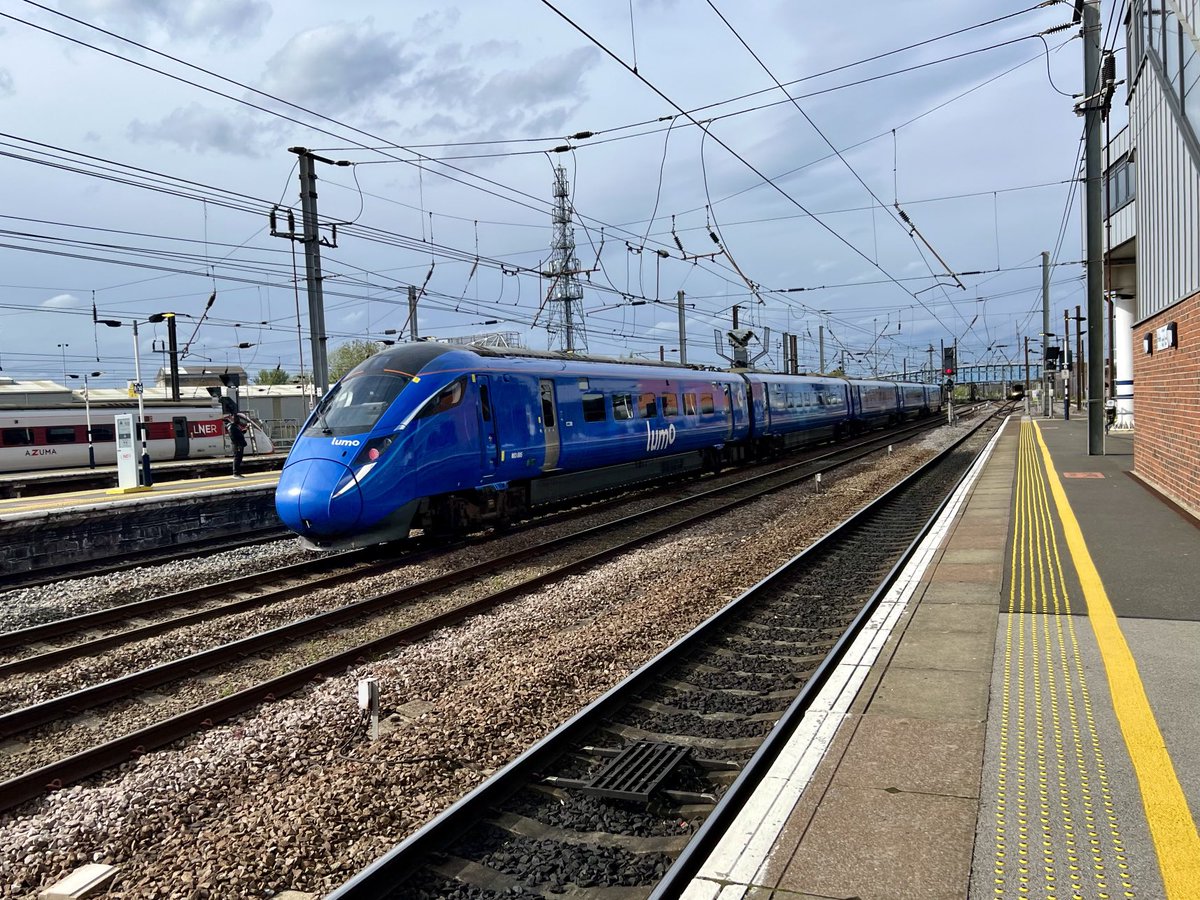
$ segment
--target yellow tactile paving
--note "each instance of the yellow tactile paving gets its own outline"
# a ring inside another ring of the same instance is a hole
[[[1094,898],[1136,897],[1111,793],[1099,732],[1093,712],[1064,569],[1033,423],[1022,424],[1018,466],[1009,598],[1005,627],[994,876],[995,897]]]
[[[1116,715],[1135,773],[1168,900],[1189,900],[1200,896],[1200,836],[1142,683],[1134,660],[1061,484],[1040,431],[1034,423],[1038,450],[1045,464],[1046,479],[1062,522],[1063,533],[1087,603],[1088,615],[1103,661]],[[1104,816],[1115,847],[1123,889],[1128,892],[1128,870],[1107,785],[1107,777],[1100,758],[1098,742],[1093,739],[1101,779]],[[1089,727],[1094,729],[1090,705],[1084,693]],[[1068,617],[1073,643],[1075,623]]]
[[[1200,899],[1200,838],[1130,652],[1036,422],[1022,422],[1017,470],[1008,607],[1001,624],[1004,631],[998,756],[993,893],[996,898],[1045,898],[1051,900],[1081,900],[1159,896],[1157,883],[1139,895],[1127,855],[1121,816],[1141,821],[1137,809],[1119,813],[1105,753],[1125,759],[1111,732],[1102,730],[1092,696],[1109,694],[1132,767],[1158,863],[1165,900]],[[1095,651],[1099,650],[1108,682],[1093,692],[1087,678],[1096,679]]]

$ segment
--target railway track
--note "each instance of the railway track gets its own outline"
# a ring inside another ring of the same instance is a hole
[[[293,691],[321,675],[343,670],[347,666],[418,637],[623,551],[752,498],[810,478],[817,470],[827,470],[869,454],[898,439],[896,434],[878,436],[853,448],[839,448],[814,459],[768,472],[754,473],[732,484],[700,491],[655,510],[653,522],[643,516],[626,517],[604,526],[585,530],[421,583],[386,592],[275,629],[0,715],[0,736],[13,737],[166,684],[183,677],[336,628],[369,614],[398,607],[405,609],[409,624],[366,642],[353,642],[345,649],[212,701],[170,716],[108,742],[22,773],[0,786],[1,805],[8,809],[52,787],[85,777],[139,753],[182,737],[201,727],[242,712],[262,701]],[[575,544],[572,558],[524,575],[519,568],[507,578],[510,585],[463,604],[446,603],[445,592],[455,589],[460,595],[472,581],[493,582],[502,570]],[[605,533],[622,532],[622,540],[604,539],[603,547],[590,546]],[[59,735],[53,731],[46,738],[55,741]]]
[[[304,592],[337,586],[376,572],[424,559],[433,541],[417,538],[406,542],[318,558],[259,573],[243,576],[71,617],[62,618],[0,635],[0,657],[11,651],[35,650],[0,663],[0,678],[23,672],[42,670],[166,632],[287,600]],[[922,422],[885,434],[873,435],[848,445],[805,455],[798,462],[746,476],[740,484],[756,484],[780,471],[788,478],[795,468],[822,462],[827,465],[858,458],[885,445],[907,440],[928,430],[930,423]],[[110,624],[153,616],[157,621],[96,637],[95,631]],[[587,505],[583,511],[593,512],[625,502],[624,496]],[[165,613],[205,603],[211,604],[195,613],[158,619]],[[556,519],[544,517],[520,524],[516,529],[538,527]],[[39,650],[46,643],[74,640],[71,644]],[[684,498],[710,493],[707,489],[685,491]],[[453,543],[435,542],[442,548],[464,546],[467,540]],[[579,514],[579,509],[557,515],[559,519]],[[196,554],[191,552],[173,558],[188,558]],[[736,489],[738,482],[721,490]]]
[[[977,429],[717,613],[334,893],[329,900],[392,898],[592,896],[610,898],[678,898],[788,739],[836,665],[976,457],[983,440]]]

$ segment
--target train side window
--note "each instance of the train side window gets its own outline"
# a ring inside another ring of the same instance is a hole
[[[27,428],[5,428],[0,431],[0,443],[6,446],[29,446],[34,444],[34,434],[33,429]]]
[[[461,379],[444,388],[436,395],[432,401],[426,404],[417,417],[423,418],[435,415],[453,408],[461,402],[463,395],[463,383]]]
[[[73,426],[51,426],[46,429],[46,444],[68,444],[77,442],[76,428]]]
[[[712,414],[715,410],[713,399],[713,395],[710,393],[705,393],[700,395],[700,412],[703,414]]]
[[[598,422],[606,420],[606,408],[603,394],[599,393],[591,392],[582,394],[582,403],[584,420],[588,422]]]
[[[614,420],[627,420],[633,418],[633,405],[632,396],[627,394],[613,395],[612,401],[613,405]]]
[[[639,416],[643,418],[655,418],[658,413],[656,394],[649,392],[639,394],[639,400],[638,404]]]
[[[663,415],[667,417],[675,417],[679,415],[678,398],[674,393],[662,395],[662,401]]]
[[[97,424],[92,426],[92,436],[93,442],[111,442],[115,441],[115,427],[112,425]]]
[[[683,396],[683,407],[685,415],[694,416],[697,414],[697,397],[695,393],[685,393]]]
[[[490,422],[492,419],[492,414],[490,400],[490,392],[488,386],[480,384],[480,397],[482,417],[485,422]]]

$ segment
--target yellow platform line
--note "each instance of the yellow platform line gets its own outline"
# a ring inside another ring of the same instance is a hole
[[[1114,710],[1134,768],[1168,900],[1193,900],[1200,892],[1200,836],[1148,700],[1134,660],[1058,476],[1039,427],[1034,424],[1047,478],[1088,608],[1088,619],[1095,633],[1106,672]]]

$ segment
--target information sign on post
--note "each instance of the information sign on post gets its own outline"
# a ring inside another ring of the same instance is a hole
[[[136,447],[134,419],[133,414],[122,414],[115,417],[118,478],[118,491],[128,491],[139,487],[138,469],[139,465]]]

